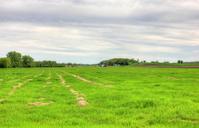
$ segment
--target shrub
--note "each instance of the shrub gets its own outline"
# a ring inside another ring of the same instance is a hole
[[[0,58],[0,68],[6,68],[11,67],[11,62],[10,58]]]

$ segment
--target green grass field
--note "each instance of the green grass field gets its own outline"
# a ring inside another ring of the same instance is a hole
[[[21,69],[0,69],[0,128],[84,128],[199,128],[199,69],[142,68],[126,67],[110,67],[106,68],[88,67],[81,67],[77,68],[43,68]]]

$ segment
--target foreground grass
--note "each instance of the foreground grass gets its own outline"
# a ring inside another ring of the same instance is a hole
[[[119,128],[175,128],[197,128],[199,125],[199,69],[176,69],[144,68],[122,67],[103,68],[89,67],[81,67],[79,68],[54,68],[50,69],[46,68],[36,69],[0,69],[0,127],[3,128],[55,128],[59,127],[64,128],[72,127],[77,128],[112,128],[110,127]],[[77,93],[89,103],[85,107],[78,104],[78,98]],[[62,82],[59,78],[60,74],[65,80],[64,87]],[[8,94],[15,89],[14,93],[11,95]],[[15,88],[21,82],[22,86]],[[25,83],[24,81],[31,79]]]

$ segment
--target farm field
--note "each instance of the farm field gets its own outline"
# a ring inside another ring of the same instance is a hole
[[[109,67],[105,68],[93,67],[76,67],[74,68],[35,68],[27,69],[23,68],[13,69],[0,69],[0,128],[84,128],[199,128],[199,69],[158,68],[130,67]]]

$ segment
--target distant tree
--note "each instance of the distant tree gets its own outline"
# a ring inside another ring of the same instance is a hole
[[[56,67],[57,63],[56,61],[46,61],[46,60],[42,62],[42,66],[45,67]]]
[[[11,67],[11,62],[10,58],[0,58],[0,68],[6,68]]]
[[[159,64],[161,62],[157,61],[152,61],[149,63],[154,64]]]
[[[42,67],[42,62],[40,61],[35,61],[34,64],[35,67]]]
[[[15,68],[16,67],[20,67],[21,65],[22,60],[22,56],[21,53],[14,51],[12,51],[7,54],[8,59],[9,57],[11,61],[11,66]]]
[[[73,64],[71,63],[67,63],[66,66],[69,67],[73,67]]]
[[[169,64],[171,62],[168,61],[166,61],[162,63],[166,64]]]
[[[62,63],[58,63],[55,61],[43,60],[45,61],[36,61],[34,62],[34,66],[39,67],[65,67],[66,64]]]
[[[182,60],[178,60],[177,63],[179,64],[183,64],[183,61]]]
[[[26,55],[22,57],[22,66],[25,67],[32,67],[34,62],[34,59],[30,56]]]
[[[131,65],[135,63],[139,63],[139,60],[124,58],[114,58],[112,59],[103,61],[99,63],[99,65],[104,67],[109,66],[120,66]]]
[[[146,62],[148,61],[144,60],[140,63],[148,63]]]

